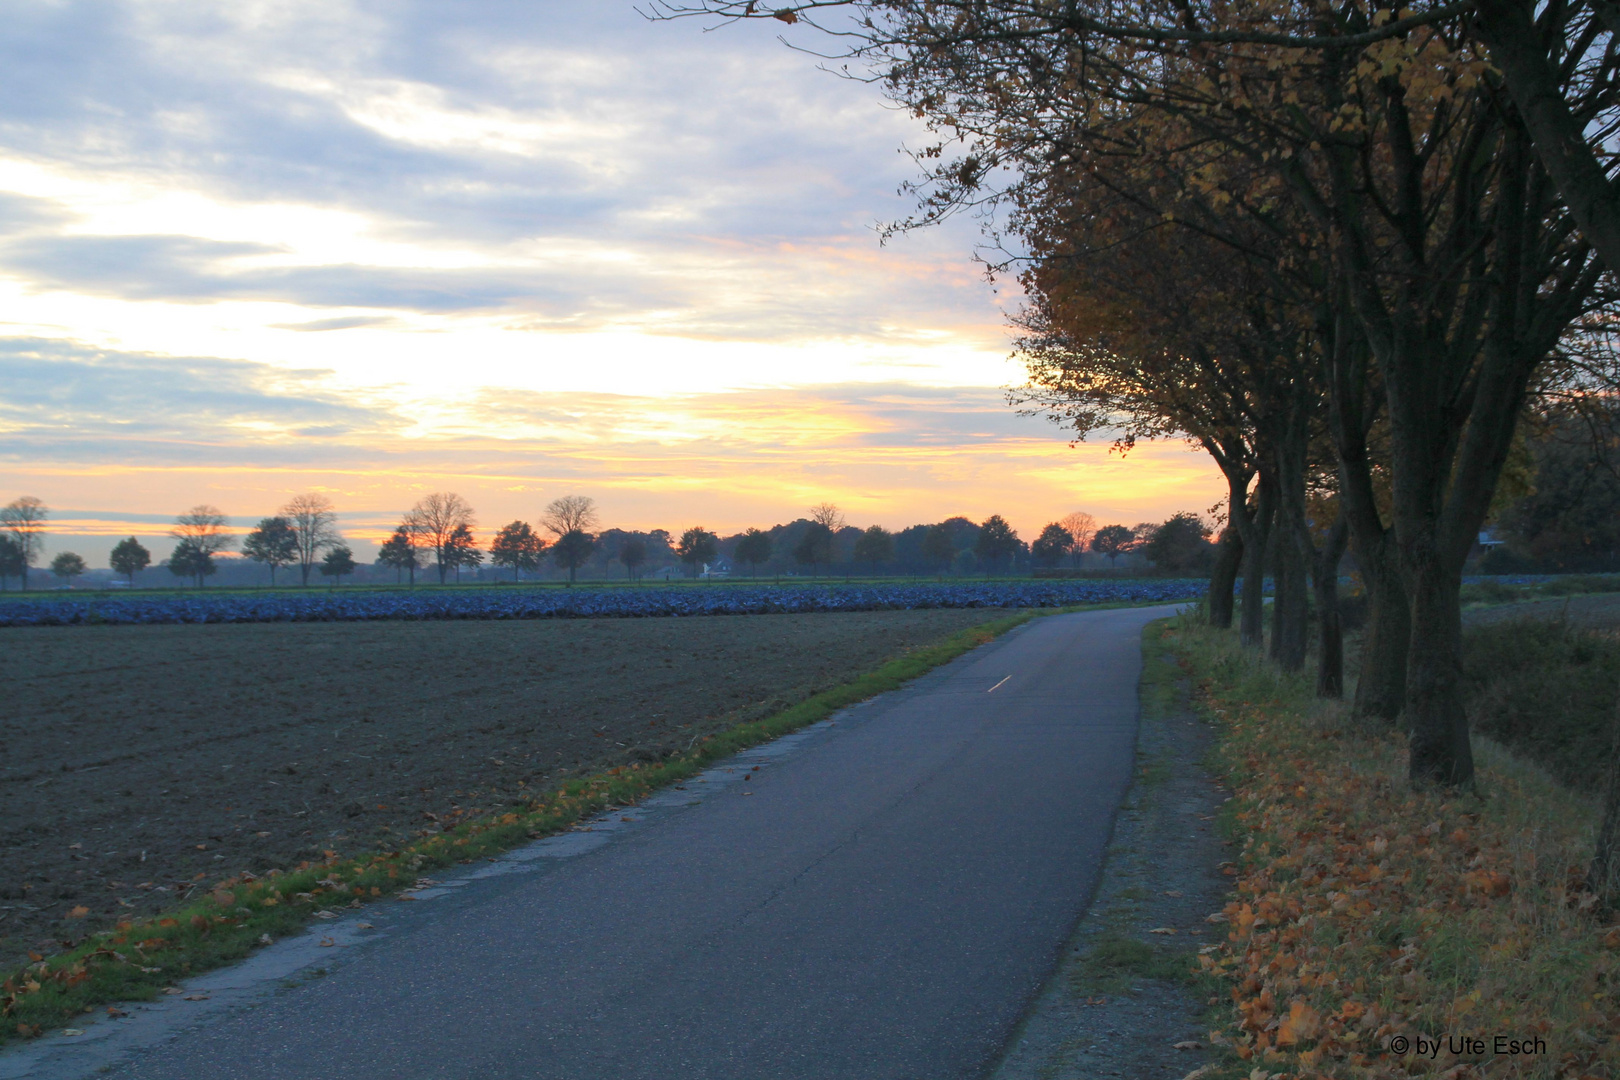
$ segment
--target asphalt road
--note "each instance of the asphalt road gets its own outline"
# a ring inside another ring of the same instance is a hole
[[[1113,816],[1130,781],[1135,740],[1141,628],[1166,608],[1091,612],[1042,618],[898,691],[845,713],[756,771],[734,763],[700,799],[671,791],[666,813],[649,813],[582,855],[542,859],[467,883],[436,904],[378,904],[364,914],[381,925],[399,912],[392,932],[354,938],[330,973],[189,1026],[121,1059],[104,1075],[145,1080],[197,1077],[522,1080],[805,1078],[940,1080],[984,1075],[1048,974],[1094,889]]]

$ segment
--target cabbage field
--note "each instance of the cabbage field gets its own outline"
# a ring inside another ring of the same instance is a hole
[[[1092,604],[1188,601],[1203,595],[1209,585],[1205,579],[1187,578],[824,585],[703,585],[639,588],[490,588],[399,590],[289,591],[179,595],[27,598],[0,602],[0,627],[100,624],[174,624],[473,619],[618,618],[959,608],[1044,608]]]

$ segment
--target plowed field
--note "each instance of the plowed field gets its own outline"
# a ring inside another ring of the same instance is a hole
[[[323,851],[384,847],[465,816],[513,802],[565,775],[663,755],[704,734],[781,708],[904,652],[1005,614],[996,608],[656,619],[52,627],[0,631],[0,971],[125,916],[168,906],[196,885],[237,871],[289,866]]]

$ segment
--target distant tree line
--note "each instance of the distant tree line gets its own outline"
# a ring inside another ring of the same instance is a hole
[[[1046,525],[1034,542],[1025,543],[1002,515],[993,515],[977,523],[961,515],[892,532],[881,525],[851,526],[838,506],[824,501],[793,522],[722,536],[697,524],[681,531],[600,529],[600,515],[592,498],[570,494],[549,502],[533,523],[515,520],[499,528],[483,548],[473,507],[454,491],[425,495],[404,514],[378,553],[374,567],[414,586],[418,570],[430,569],[442,585],[486,564],[517,581],[553,566],[573,583],[582,569],[634,581],[658,571],[696,579],[718,575],[930,575],[1009,574],[1037,567],[1078,566],[1088,550],[1114,566],[1122,555],[1134,554],[1163,571],[1201,573],[1210,564],[1209,528],[1195,514],[1179,514],[1161,524],[1096,526],[1092,515],[1076,512]],[[272,587],[283,570],[294,570],[305,587],[317,573],[335,585],[360,568],[336,526],[336,510],[327,496],[311,493],[299,495],[240,535],[240,557],[267,569]],[[199,587],[220,570],[219,556],[238,545],[229,520],[217,507],[203,503],[176,517],[169,533],[176,544],[159,566]],[[37,498],[23,497],[0,509],[0,588],[37,560],[49,509]],[[132,535],[112,548],[109,567],[131,584],[154,563],[151,552]],[[80,555],[62,551],[52,561],[50,570],[68,586],[89,570]]]

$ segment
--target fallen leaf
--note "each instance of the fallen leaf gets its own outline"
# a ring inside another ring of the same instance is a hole
[[[1212,1064],[1207,1064],[1186,1075],[1182,1080],[1203,1080],[1213,1072],[1216,1067]]]
[[[268,946],[273,944],[273,940],[268,933],[263,933],[258,940],[258,944],[262,946]]]
[[[88,916],[89,912],[89,908],[83,905],[79,905],[72,908],[67,914],[66,918],[79,919]]]
[[[84,1034],[83,1029],[71,1028],[66,1028],[61,1031],[64,1036],[78,1036]]]
[[[109,1005],[106,1009],[108,1016],[116,1018],[121,1017],[127,1017],[129,1013],[114,1006]]]
[[[1178,933],[1178,929],[1167,927],[1158,927],[1150,930],[1148,933],[1160,935],[1174,935]]]
[[[1173,1049],[1185,1051],[1203,1049],[1203,1044],[1197,1040],[1185,1040],[1172,1044]]]
[[[190,1001],[204,1001],[209,1000],[209,995],[203,994],[191,994],[184,996],[183,1000]]]
[[[324,938],[318,943],[320,947],[334,947],[336,944],[335,940],[330,937]]]
[[[373,925],[367,922],[360,922],[356,924],[356,929],[370,929],[374,928]]]
[[[1185,894],[1180,890],[1169,890],[1163,892],[1162,895],[1173,898],[1180,898]]]
[[[1297,999],[1291,1002],[1289,1015],[1280,1024],[1276,1033],[1276,1045],[1281,1046],[1291,1046],[1305,1040],[1313,1039],[1320,1028],[1320,1015],[1303,1000]]]
[[[323,910],[315,911],[315,917],[321,919],[334,919],[339,917],[338,913],[328,910]]]
[[[179,995],[184,992],[179,988],[170,986],[163,988],[163,993],[170,995]]]

